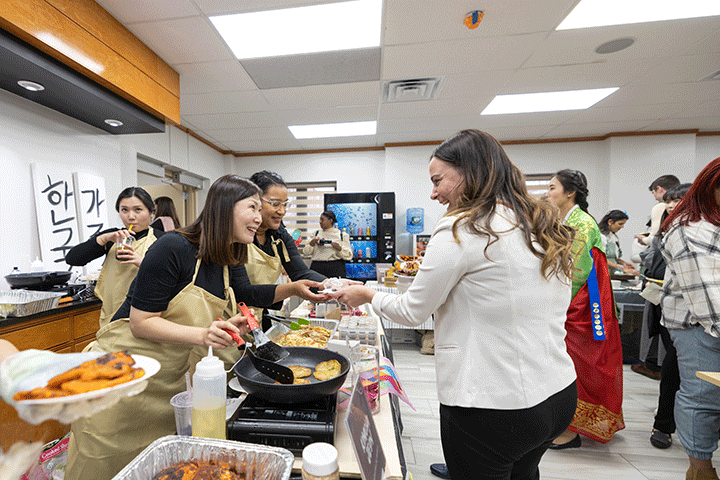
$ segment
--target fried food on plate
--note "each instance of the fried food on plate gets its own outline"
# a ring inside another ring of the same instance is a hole
[[[306,325],[297,330],[292,330],[280,337],[276,343],[283,346],[304,346],[322,348],[326,346],[331,334],[330,330],[323,327]]]
[[[17,401],[32,399],[40,399],[53,398],[85,393],[121,384],[143,376],[145,373],[143,369],[132,367],[136,363],[126,351],[121,351],[104,355],[94,360],[89,361],[56,376],[49,380],[47,386],[17,393],[12,397]]]
[[[312,370],[309,368],[298,365],[291,365],[287,367],[293,372],[293,374],[295,379],[298,379],[310,376],[312,374]]]
[[[339,375],[341,371],[341,365],[337,360],[333,359],[318,364],[313,375],[317,379],[321,381],[328,380],[335,377]]]

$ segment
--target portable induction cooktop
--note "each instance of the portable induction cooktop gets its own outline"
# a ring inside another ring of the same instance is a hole
[[[227,423],[227,439],[285,448],[291,451],[297,456],[301,455],[303,448],[310,443],[319,442],[334,443],[337,393],[308,403],[290,404],[274,403],[248,395]]]

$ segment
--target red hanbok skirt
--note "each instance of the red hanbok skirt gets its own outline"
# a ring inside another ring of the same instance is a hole
[[[595,340],[593,336],[593,325],[588,287],[587,283],[580,289],[570,304],[565,325],[567,334],[565,339],[568,351],[574,363],[577,376],[578,405],[570,430],[602,443],[610,442],[615,432],[625,428],[622,411],[623,389],[623,363],[620,333],[606,258],[601,250],[593,247],[592,252],[597,273],[599,293],[605,332],[605,340]]]

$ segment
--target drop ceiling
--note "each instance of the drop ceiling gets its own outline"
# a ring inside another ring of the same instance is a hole
[[[245,153],[384,146],[388,143],[439,141],[464,128],[480,128],[505,141],[589,137],[613,133],[696,129],[701,132],[720,132],[720,80],[707,79],[720,70],[720,17],[712,17],[562,31],[554,30],[579,0],[495,0],[440,2],[436,0],[384,0],[382,41],[379,54],[350,52],[328,56],[332,63],[342,66],[344,76],[334,78],[331,72],[318,70],[323,58],[315,56],[304,61],[282,58],[240,63],[211,24],[208,16],[333,2],[293,0],[96,0],[102,6],[180,73],[182,125],[224,150]],[[481,112],[496,95],[609,87],[619,87],[619,91],[586,110],[527,114],[480,116]],[[339,138],[296,140],[288,129],[288,125],[361,121],[378,120],[377,135]],[[387,103],[382,99],[385,81],[442,77],[440,92],[430,100]],[[602,55],[594,51],[599,45],[623,37],[635,38],[634,44],[623,51]],[[485,12],[480,26],[471,31],[462,24],[466,13],[479,8]],[[361,68],[351,69],[353,61],[364,62]],[[286,70],[283,80],[271,79]]]

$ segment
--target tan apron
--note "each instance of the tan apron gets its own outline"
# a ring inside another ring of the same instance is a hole
[[[123,264],[116,258],[117,242],[108,251],[95,288],[95,294],[102,302],[99,323],[100,329],[108,324],[125,300],[130,286],[138,271],[138,267],[132,264]],[[144,257],[150,245],[156,241],[153,229],[149,227],[147,235],[133,243],[133,247],[140,256]]]
[[[245,266],[251,284],[258,285],[275,284],[282,273],[282,262],[279,253],[278,245],[280,245],[285,259],[289,262],[289,254],[282,239],[271,240],[271,246],[275,256],[271,256],[262,251],[259,247],[254,244],[248,244],[248,261]],[[262,308],[251,307],[260,323],[262,322]]]
[[[138,395],[121,399],[116,405],[93,416],[73,422],[69,447],[66,480],[109,480],[153,441],[161,437],[175,433],[174,411],[169,402],[175,394],[185,390],[184,374],[190,367],[191,345],[164,344],[134,337],[129,326],[129,318],[114,320],[99,330],[93,350],[109,352],[124,350],[154,358],[161,363],[161,370],[149,380],[147,388]],[[225,300],[217,297],[194,284],[201,263],[198,259],[192,281],[171,300],[166,311],[161,314],[163,318],[181,325],[206,327],[224,312],[228,305],[235,304],[234,293],[229,284],[228,267],[224,267]]]

